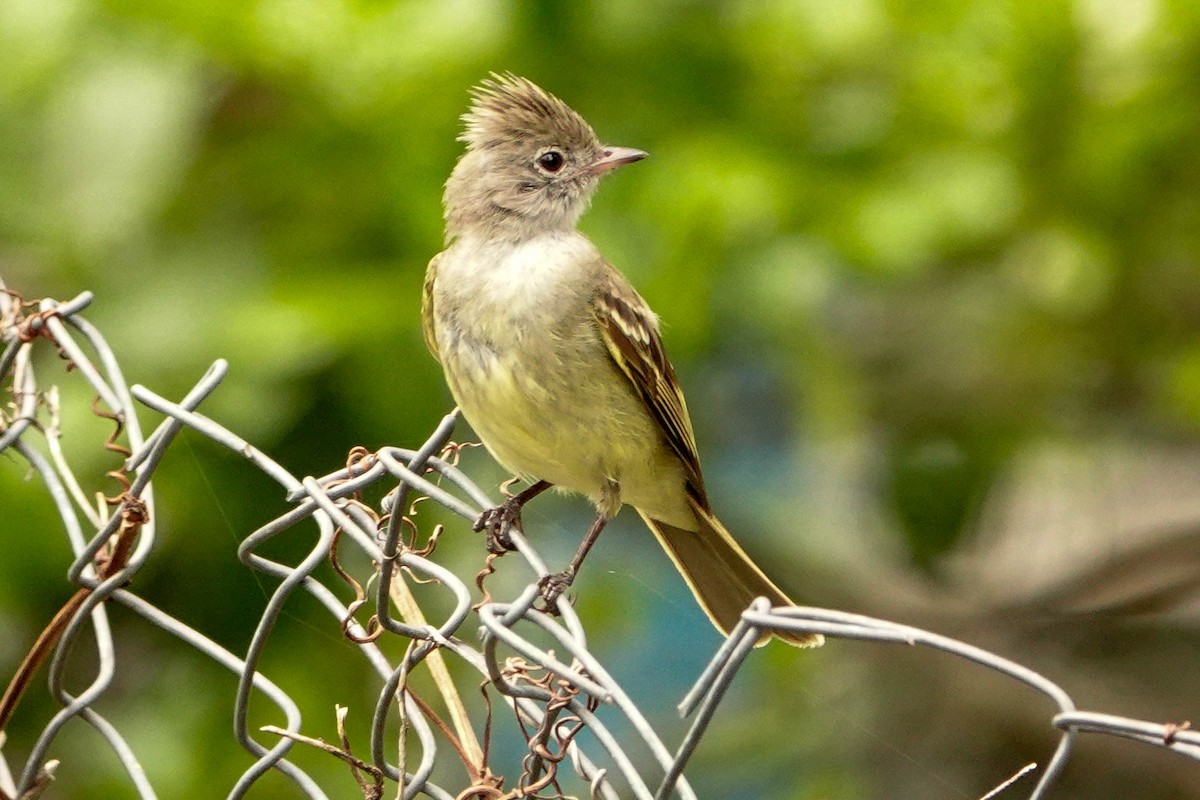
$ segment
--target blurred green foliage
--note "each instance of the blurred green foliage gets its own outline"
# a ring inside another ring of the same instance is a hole
[[[853,572],[819,552],[850,526],[883,529],[921,580],[937,581],[941,559],[970,540],[983,505],[1019,456],[1044,441],[1133,440],[1195,449],[1200,429],[1200,5],[1189,0],[977,0],[810,0],[543,2],[339,0],[2,0],[0,17],[0,276],[27,297],[97,293],[88,317],[108,335],[132,380],[179,397],[217,356],[231,360],[231,375],[205,410],[299,474],[329,472],[353,444],[419,443],[451,403],[417,330],[420,284],[427,259],[441,248],[440,189],[462,147],[455,139],[469,88],[493,69],[526,75],[578,108],[608,142],[647,149],[653,157],[607,181],[582,225],[657,309],[690,400],[718,506],[805,602],[854,601]],[[237,541],[285,504],[238,459],[194,438],[177,448],[158,481],[164,534],[171,550],[137,587],[236,650],[243,649],[266,589],[232,560]],[[822,702],[787,695],[804,706],[803,721],[745,700],[738,710],[769,720],[709,745],[711,796],[738,797],[737,776],[713,754],[739,741],[764,777],[759,797],[902,797],[878,762],[820,734]],[[64,556],[39,544],[56,523],[10,463],[0,464],[0,616],[9,632],[0,663],[10,666],[65,593]],[[164,797],[209,797],[248,762],[223,742],[229,696],[179,661],[156,667],[197,688],[197,703],[170,719],[142,719],[143,752],[155,753],[152,777],[183,775]],[[697,669],[714,641],[664,568],[621,582],[630,565],[613,544],[581,587],[581,608],[633,654],[667,631],[641,613],[685,618]],[[920,797],[979,796],[1017,762],[949,766],[929,755]],[[759,667],[761,687],[795,682],[813,666],[776,652]],[[567,544],[586,512],[553,501],[541,522]],[[129,792],[66,769],[71,797],[127,797]],[[1169,779],[1122,796],[1184,797]],[[956,795],[939,782],[960,766],[976,780]],[[843,720],[869,730],[876,713],[853,704]],[[94,439],[76,441],[79,457],[107,464]],[[323,686],[339,680],[336,664],[312,664]],[[612,616],[587,593],[620,595]],[[657,559],[635,533],[621,543]],[[369,705],[372,691],[355,685],[352,697]],[[483,483],[487,459],[472,457]]]

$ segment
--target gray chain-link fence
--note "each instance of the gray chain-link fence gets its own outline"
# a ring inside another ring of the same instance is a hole
[[[449,441],[456,418],[449,416],[419,449],[354,450],[345,467],[318,479],[301,479],[198,409],[227,372],[219,360],[180,402],[172,402],[141,386],[127,387],[116,354],[81,314],[92,299],[87,292],[68,302],[27,302],[11,290],[0,294],[1,372],[6,399],[0,414],[0,451],[25,463],[42,484],[61,521],[61,531],[22,531],[16,513],[0,512],[0,546],[8,537],[65,535],[75,556],[66,576],[78,589],[34,641],[20,644],[26,658],[18,665],[0,664],[0,673],[14,673],[0,704],[0,798],[34,798],[48,790],[57,766],[55,744],[67,726],[89,726],[121,763],[128,783],[142,799],[157,797],[126,737],[94,707],[117,677],[116,644],[105,601],[118,604],[236,674],[235,740],[256,759],[231,787],[214,787],[212,794],[240,798],[271,770],[283,773],[303,797],[324,798],[333,792],[287,758],[294,747],[317,747],[346,762],[364,797],[555,797],[569,791],[604,798],[694,798],[705,794],[689,785],[684,770],[723,696],[764,628],[819,632],[830,638],[933,648],[1000,673],[1049,697],[1058,710],[1046,723],[1062,732],[1058,747],[1043,766],[1028,765],[986,796],[1017,795],[1036,772],[1031,798],[1048,797],[1080,731],[1124,737],[1200,759],[1200,736],[1185,724],[1162,724],[1078,711],[1066,691],[1033,670],[962,642],[888,621],[816,608],[751,607],[678,706],[694,720],[680,742],[668,744],[588,648],[586,634],[570,603],[560,599],[554,616],[537,609],[538,579],[550,571],[519,531],[510,531],[517,552],[530,569],[528,585],[514,597],[496,600],[485,589],[491,563],[472,580],[485,592],[475,606],[470,583],[435,561],[437,529],[420,534],[415,512],[417,502],[433,502],[469,522],[496,502],[456,466],[458,447]],[[274,582],[247,652],[237,655],[128,588],[158,545],[152,477],[176,436],[186,426],[240,454],[285,489],[293,508],[245,537],[237,553],[242,563]],[[299,705],[258,667],[284,608],[305,593],[328,612],[329,628],[349,638],[380,682],[367,755],[355,756],[344,734],[335,745],[305,735]],[[58,391],[35,375],[34,354],[39,347],[62,357],[54,381],[84,381],[97,396],[91,411],[114,426],[105,447],[124,456],[119,494],[98,503],[88,497],[60,441]],[[490,708],[487,721],[472,718],[462,697],[482,684],[491,689],[523,731],[525,756],[507,774],[490,761],[489,734],[502,710]],[[2,732],[23,695],[39,689],[44,674],[60,710],[45,722],[28,753],[5,749]],[[299,563],[285,564],[258,554],[263,545],[311,521],[319,531],[318,539]],[[472,778],[463,785],[440,785],[432,777],[439,760],[460,759]],[[444,721],[409,683],[424,670],[448,712]],[[250,730],[250,704],[273,703],[283,724]],[[380,512],[361,501],[364,488],[394,485]],[[419,582],[437,587],[438,603],[417,602],[411,588]],[[148,409],[166,418],[146,436],[141,426]],[[342,565],[365,555],[371,567],[365,577]],[[332,560],[337,582],[315,578],[314,570]],[[93,676],[84,689],[75,689],[81,669]],[[601,706],[613,706],[620,716],[596,713]],[[477,678],[453,678],[464,666]],[[811,657],[837,658],[833,647]],[[359,613],[371,613],[368,623],[355,622]]]

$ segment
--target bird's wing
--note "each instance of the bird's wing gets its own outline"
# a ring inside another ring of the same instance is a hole
[[[609,353],[620,370],[630,381],[635,391],[659,426],[668,445],[677,456],[685,469],[689,490],[702,507],[708,507],[693,430],[684,398],[673,368],[665,353],[654,313],[616,268],[609,267],[591,306],[599,331]]]
[[[422,303],[422,324],[424,340],[433,357],[440,362],[439,352],[436,335],[434,307],[434,285],[436,278],[438,262],[441,256],[440,252],[430,262],[427,268],[423,286]]]

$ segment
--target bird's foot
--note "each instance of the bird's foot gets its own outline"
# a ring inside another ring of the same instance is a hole
[[[553,616],[558,616],[557,601],[572,583],[575,576],[575,569],[569,568],[561,572],[543,576],[539,582],[540,597],[542,605],[541,610]]]
[[[521,511],[521,504],[516,497],[511,497],[499,505],[482,512],[473,525],[473,530],[485,533],[488,553],[501,554],[517,549],[508,532],[513,529],[522,532]]]

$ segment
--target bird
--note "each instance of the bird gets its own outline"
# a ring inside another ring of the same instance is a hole
[[[428,264],[422,295],[422,320],[425,343],[441,367],[456,404],[488,451],[505,468],[531,485],[480,516],[475,527],[501,538],[506,525],[520,526],[520,508],[549,487],[585,495],[595,506],[596,518],[567,569],[542,580],[548,608],[569,585],[605,525],[624,504],[634,507],[660,543],[715,627],[727,636],[756,597],[766,597],[774,607],[794,605],[741,548],[713,512],[704,483],[693,428],[676,373],[664,350],[658,318],[630,283],[576,227],[603,176],[648,156],[643,150],[603,145],[591,126],[567,104],[529,80],[510,73],[492,73],[474,88],[459,140],[466,145],[443,190],[445,246]],[[820,634],[780,631],[762,633],[757,645],[775,637],[801,648],[821,645]]]

